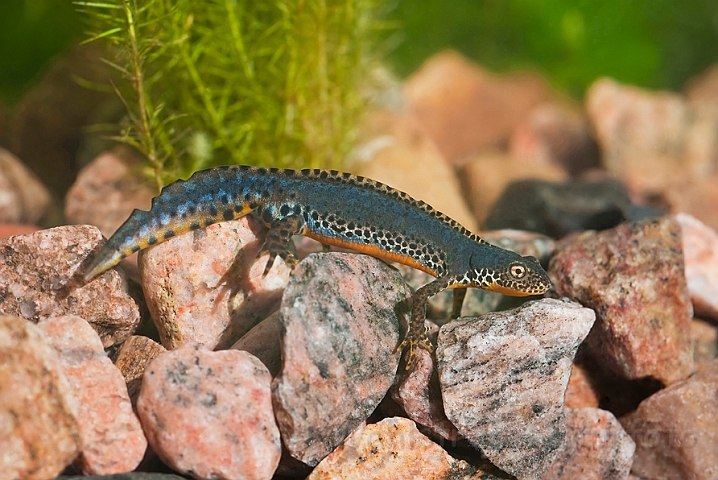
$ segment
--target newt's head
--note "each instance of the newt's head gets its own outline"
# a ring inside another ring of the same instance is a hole
[[[551,283],[547,274],[535,257],[527,256],[523,257],[514,253],[494,246],[490,255],[472,255],[470,261],[475,285],[483,289],[513,296],[541,295],[550,289]]]

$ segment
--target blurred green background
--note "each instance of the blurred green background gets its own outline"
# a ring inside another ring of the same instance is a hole
[[[519,68],[530,68],[545,74],[555,86],[578,97],[597,76],[608,75],[621,81],[649,88],[679,90],[685,81],[718,60],[718,0],[553,0],[549,2],[529,0],[388,0],[390,29],[384,33],[384,43],[393,70],[404,78],[432,54],[445,48],[453,48],[493,70],[502,71]],[[0,101],[11,107],[40,76],[51,60],[83,36],[83,25],[69,0],[0,0]]]

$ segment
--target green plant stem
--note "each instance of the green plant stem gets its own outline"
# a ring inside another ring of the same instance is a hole
[[[140,120],[140,133],[141,143],[148,159],[154,170],[155,181],[159,191],[163,185],[161,177],[162,171],[162,162],[158,160],[154,143],[152,136],[148,107],[148,102],[145,95],[144,82],[144,77],[141,58],[137,39],[137,35],[134,17],[130,0],[123,0],[123,6],[127,22],[132,64],[134,85],[137,95]]]

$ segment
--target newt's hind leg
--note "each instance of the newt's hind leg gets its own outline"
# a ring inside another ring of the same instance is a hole
[[[408,347],[409,352],[406,367],[408,369],[412,362],[417,347],[423,345],[428,351],[433,351],[433,346],[427,336],[425,327],[426,309],[428,298],[438,293],[443,290],[448,286],[449,282],[444,279],[438,279],[418,289],[413,296],[411,319],[408,331],[405,338],[398,347],[398,350]]]
[[[257,256],[257,258],[268,252],[269,257],[262,276],[265,277],[270,270],[277,256],[283,259],[288,266],[293,270],[298,261],[293,251],[292,236],[303,232],[305,228],[305,223],[303,217],[298,215],[292,215],[277,220],[272,223],[266,236],[265,241]]]

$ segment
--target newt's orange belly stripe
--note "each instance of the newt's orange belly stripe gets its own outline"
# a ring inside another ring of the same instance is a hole
[[[423,265],[411,257],[383,250],[374,245],[370,245],[358,243],[353,243],[339,238],[320,235],[310,231],[305,231],[303,235],[318,241],[324,244],[347,248],[361,253],[365,253],[372,256],[397,262],[423,271],[435,277],[438,276],[436,272]]]

